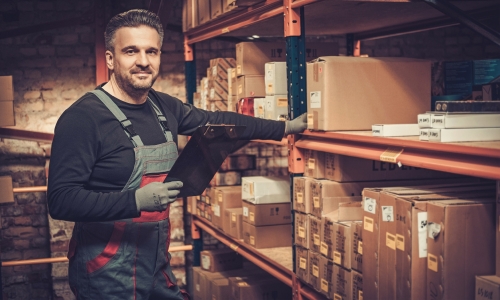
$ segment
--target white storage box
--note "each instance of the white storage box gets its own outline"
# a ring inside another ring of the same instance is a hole
[[[436,129],[432,128],[434,129],[429,129],[429,141],[448,142],[463,142],[486,141],[495,141],[500,140],[500,128],[472,128],[450,129]]]
[[[286,62],[270,62],[265,64],[265,75],[266,95],[280,95],[287,94],[287,85],[286,66]]]
[[[432,114],[431,118],[432,128],[483,128],[500,127],[500,114],[478,114],[459,113],[455,114]]]
[[[288,100],[287,95],[274,95],[270,96],[268,95],[265,99],[265,118],[272,120],[288,120]]]
[[[265,118],[265,106],[266,98],[254,98],[254,117],[259,118]]]
[[[252,176],[250,177],[242,177],[242,199],[249,202],[256,204],[279,203],[290,202],[290,185],[288,180],[276,177]]]
[[[377,124],[372,126],[372,135],[375,136],[391,137],[406,136],[418,136],[420,133],[420,128],[418,124]]]

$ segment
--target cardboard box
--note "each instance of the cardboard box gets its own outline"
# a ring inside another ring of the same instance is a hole
[[[310,213],[311,209],[310,198],[310,186],[311,178],[303,177],[294,177],[293,180],[294,193],[293,198],[293,209],[300,212],[305,213]]]
[[[286,62],[286,44],[283,42],[279,43],[253,42],[241,42],[236,45],[237,76],[246,75],[265,75],[265,63],[272,62]],[[338,43],[319,43],[307,43],[306,48],[306,60],[309,61],[320,56],[329,55],[338,55]]]
[[[265,99],[265,118],[267,119],[281,121],[288,120],[288,95],[275,94],[277,95],[267,95]]]
[[[254,97],[252,98],[261,97],[259,98],[265,97],[265,90],[264,75],[245,75],[237,78],[237,98],[243,98]]]
[[[418,136],[420,133],[420,128],[418,124],[376,124],[372,126],[372,135],[375,136],[391,137],[408,136]]]
[[[233,219],[234,221],[234,227],[240,226],[239,227],[241,230],[241,225],[238,224],[238,219],[238,215],[242,215],[243,208],[242,210],[241,206],[240,208],[228,208],[224,209],[224,214],[222,230],[229,235],[236,238],[239,238],[236,229],[235,232],[236,235],[231,234],[231,230],[233,226]],[[240,216],[239,218],[242,219]]]
[[[243,209],[237,208],[239,209],[230,209],[231,215],[230,224],[230,228],[229,235],[233,237],[240,240],[243,239]]]
[[[230,249],[221,249],[217,250],[205,250],[200,253],[201,259],[201,265],[202,269],[211,272],[218,272],[232,270],[237,269],[241,269],[243,265],[242,256]]]
[[[214,300],[223,300],[230,299],[231,295],[231,291],[229,285],[229,281],[226,277],[222,279],[216,279],[212,281],[211,282],[211,299]]]
[[[475,300],[500,300],[500,278],[494,275],[489,276],[476,276],[476,285]]]
[[[463,142],[486,141],[495,141],[500,140],[500,128],[461,128],[459,129],[429,129],[429,141],[440,142]]]
[[[254,115],[256,118],[260,118],[264,119],[265,117],[265,98],[254,98]]]
[[[322,238],[322,219],[316,217],[312,215],[308,215],[308,233],[307,235],[309,240],[308,245],[309,243],[309,249],[315,252],[320,253],[321,244]]]
[[[357,271],[355,270],[351,270],[351,288],[352,292],[351,299],[354,300],[363,300],[363,275]]]
[[[15,126],[14,107],[13,103],[14,99],[14,95],[13,84],[12,76],[0,76],[0,126]]]
[[[14,203],[13,186],[12,181],[12,177],[9,175],[5,176],[0,176],[0,203]]]
[[[379,250],[378,254],[379,266],[379,279],[378,283],[379,287],[379,299],[396,300],[396,225],[395,218],[398,217],[395,212],[396,210],[396,197],[392,194],[382,192],[378,200],[379,212]]]
[[[224,111],[228,111],[228,102],[225,100],[209,100],[208,103],[208,110],[213,111],[211,112]]]
[[[310,186],[310,200],[311,209],[310,207],[311,214],[319,218],[323,217],[326,214],[330,213],[339,208],[339,203],[356,201],[354,197],[359,195],[363,188],[364,184],[371,184],[367,182],[361,183],[340,183],[328,180],[320,180],[312,179]]]
[[[325,153],[324,161],[325,163],[325,178],[331,180],[339,182],[373,181],[392,180],[415,179],[440,178],[448,178],[454,176],[447,173],[421,168],[402,165],[401,168],[396,164],[380,161],[370,160],[349,156],[330,153]]]
[[[306,150],[303,152],[304,160],[304,176],[313,178],[318,179],[322,179],[326,178],[326,168],[325,153],[313,150]]]
[[[195,0],[184,0],[183,3],[183,32],[185,32],[190,29],[196,27],[198,22],[198,18],[197,1]]]
[[[333,267],[333,281],[334,279],[333,288],[333,293],[330,297],[333,299],[351,300],[350,296],[352,295],[351,276],[351,271],[334,264]]]
[[[191,214],[195,214],[197,205],[197,198],[194,196],[190,196],[192,197],[187,197],[187,212]]]
[[[265,64],[265,77],[266,95],[287,95],[288,92],[287,87],[287,79],[286,66],[286,62],[270,62]]]
[[[299,246],[295,246],[295,272],[297,276],[298,277],[307,283],[309,280],[309,270],[308,266],[309,260],[309,251],[305,248]]]
[[[328,216],[321,218],[321,242],[320,253],[337,264],[349,269],[351,268],[353,257],[353,251],[359,251],[359,249],[353,249],[353,243],[352,239],[354,234],[353,232],[355,229],[352,222],[344,222],[340,223],[333,220]],[[359,240],[357,245],[359,248]]]
[[[290,203],[290,187],[288,181],[277,177],[263,176],[250,176],[248,177],[243,177],[242,182],[242,199],[255,204],[282,203]]]
[[[427,128],[425,129],[421,129],[420,131],[419,140],[424,141],[429,141],[429,130],[431,130]]]
[[[241,186],[231,186],[229,187],[221,187],[213,188],[215,195],[215,201],[212,202],[213,216],[212,222],[215,227],[222,229],[225,222],[225,216],[224,211],[228,208],[242,208],[241,191]]]
[[[309,271],[309,284],[318,291],[322,290],[321,289],[320,267],[321,261],[322,256],[318,253],[308,250],[309,256],[309,261],[308,265]]]
[[[330,299],[334,299],[333,296],[333,292],[335,283],[334,272],[334,263],[330,260],[323,256],[320,256],[319,260],[320,262],[320,287],[319,292],[326,296],[326,297]]]
[[[291,224],[291,203],[260,204],[256,205],[243,200],[243,221],[255,226],[279,225],[284,224]]]
[[[282,247],[292,246],[292,237],[291,239],[292,228],[291,224],[279,225],[265,226],[261,226],[257,227],[243,221],[243,230],[244,242],[252,246],[257,249],[267,248]]]
[[[239,288],[239,292],[240,298],[234,298],[240,300],[246,300],[265,299],[269,300],[273,299],[280,300],[287,300],[292,298],[292,293],[291,288],[286,285],[278,280],[273,278],[253,278],[238,283]]]
[[[495,216],[494,211],[495,203],[493,198],[491,202],[485,202],[462,200],[454,200],[432,201],[427,204],[428,221],[428,230],[427,285],[427,299],[434,297],[438,299],[473,299],[475,295],[475,276],[479,274],[491,274],[495,271],[492,262],[495,258],[495,245],[494,241],[495,235]],[[431,287],[440,287],[435,290]]]
[[[415,122],[415,116],[426,111],[430,110],[430,61],[402,58],[377,58],[355,57],[339,57],[321,57],[307,64],[308,129],[329,131],[336,130],[370,130],[372,124],[403,124]],[[409,68],[413,72],[408,72]]]
[[[193,293],[194,299],[208,300],[212,300],[212,283],[214,280],[223,279],[239,274],[242,272],[247,272],[247,270],[240,269],[236,270],[221,272],[214,272],[214,273],[202,270],[200,267],[193,267]]]
[[[202,292],[202,282],[201,277],[203,276],[202,274],[204,271],[200,268],[202,267],[192,267],[193,273],[193,296],[197,298],[202,299],[203,295]]]
[[[214,187],[219,186],[230,186],[241,185],[241,173],[239,172],[233,171],[230,171],[226,172],[217,172],[214,176],[210,183],[210,185]]]
[[[210,1],[204,0],[200,1],[197,1],[198,21],[198,25],[201,25],[209,21],[211,18]]]
[[[223,12],[223,0],[210,0],[210,4],[211,18],[212,19],[219,17]]]
[[[245,115],[254,116],[254,98],[243,98],[239,99],[237,96],[238,99],[236,108],[238,113]]]
[[[426,113],[422,114],[418,114],[418,124],[420,128],[430,128],[431,126],[431,114],[429,113]]]
[[[294,239],[294,244],[297,245],[301,246],[307,249],[309,249],[310,248],[309,243],[310,240],[308,236],[309,232],[309,226],[308,224],[309,220],[308,215],[297,212],[295,212],[294,225],[295,230]]]
[[[233,92],[233,82],[236,83],[236,68],[234,67],[229,67],[231,68],[227,68],[227,79],[228,95],[236,95],[236,90],[235,88]]]
[[[352,248],[351,257],[351,269],[362,273],[363,267],[363,238],[362,240],[363,222],[352,222],[351,225],[352,228],[351,233],[352,234],[351,239],[351,250]]]

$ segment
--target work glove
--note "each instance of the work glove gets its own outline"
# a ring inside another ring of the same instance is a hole
[[[163,211],[167,208],[169,204],[175,201],[183,185],[182,181],[173,181],[165,183],[159,182],[153,182],[148,184],[143,187],[136,190],[135,194],[135,198],[138,212],[143,211],[152,212],[159,211]]]
[[[292,120],[288,121],[286,121],[285,126],[285,131],[284,136],[286,136],[290,134],[294,134],[301,133],[306,129],[307,129],[307,114],[305,113]]]

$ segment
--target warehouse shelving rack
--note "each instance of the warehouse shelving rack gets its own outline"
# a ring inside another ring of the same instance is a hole
[[[221,36],[245,37],[257,34],[266,37],[285,37],[287,58],[289,117],[294,118],[307,111],[305,44],[305,21],[314,20],[307,24],[308,35],[345,35],[347,44],[347,55],[360,56],[360,41],[395,36],[463,24],[500,46],[500,34],[484,25],[481,21],[498,15],[500,8],[498,1],[397,0],[365,0],[361,1],[345,0],[269,0],[216,19],[185,32],[186,89],[188,102],[192,103],[192,95],[196,88],[195,43]],[[500,180],[500,142],[482,142],[453,144],[422,142],[415,138],[395,138],[373,137],[370,132],[319,132],[307,131],[302,134],[288,137],[290,178],[301,175],[304,170],[302,151],[308,149],[345,155],[374,160],[387,160],[406,165],[459,174]],[[318,299],[324,297],[310,287],[298,280],[294,273],[284,269],[280,263],[267,258],[260,252],[226,235],[198,217],[193,216],[193,238],[201,236],[199,230],[204,230],[293,288],[294,299]],[[201,245],[199,241],[194,248],[196,258]]]

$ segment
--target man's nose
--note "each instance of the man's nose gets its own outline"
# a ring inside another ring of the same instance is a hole
[[[136,65],[140,66],[145,67],[149,66],[149,60],[147,54],[144,52],[140,52],[138,56],[137,55]]]

